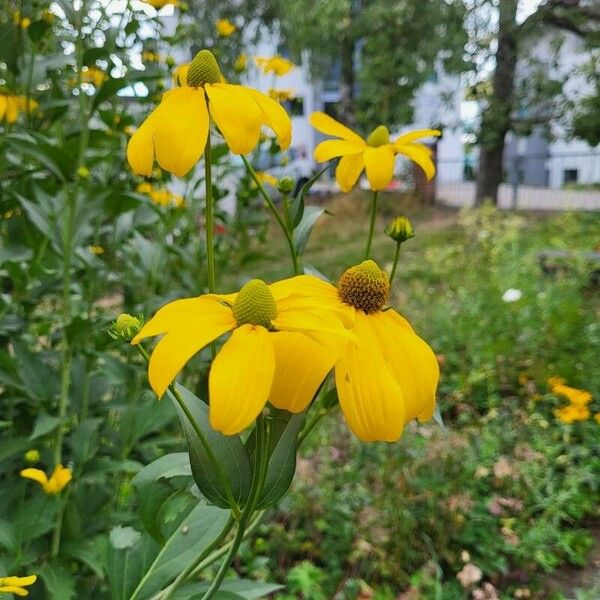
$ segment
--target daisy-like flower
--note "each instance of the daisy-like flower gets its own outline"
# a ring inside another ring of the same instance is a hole
[[[7,123],[11,124],[17,121],[18,115],[22,112],[31,112],[38,108],[38,104],[35,100],[29,99],[25,96],[8,94],[0,94],[0,122],[4,121]]]
[[[310,115],[310,124],[321,133],[339,138],[322,142],[315,148],[314,157],[317,162],[326,162],[337,157],[341,158],[336,170],[336,179],[342,192],[349,192],[355,185],[363,170],[365,170],[371,189],[375,191],[386,189],[393,177],[396,154],[402,154],[420,166],[428,179],[432,179],[435,173],[435,167],[431,157],[431,149],[421,143],[415,143],[418,139],[441,135],[440,131],[432,129],[417,130],[400,135],[394,142],[390,141],[389,129],[383,125],[378,127],[365,139],[344,125],[322,112],[316,112]]]
[[[23,477],[35,481],[42,486],[45,493],[52,495],[59,494],[68,484],[72,478],[72,472],[70,468],[65,468],[62,464],[58,464],[49,478],[47,476],[45,472],[39,469],[31,468],[24,469],[19,473]]]
[[[294,90],[290,88],[272,88],[268,90],[269,96],[273,99],[280,103],[293,99],[296,95]]]
[[[337,287],[316,278],[306,281],[303,276],[295,277],[297,286],[330,310],[344,310],[348,319],[355,322],[352,332],[357,340],[347,343],[335,366],[335,380],[341,408],[351,430],[361,441],[395,441],[399,439],[406,423],[416,418],[420,421],[428,420],[434,412],[436,390],[439,377],[439,367],[435,355],[429,345],[416,334],[408,322],[392,308],[386,306],[389,293],[389,283],[387,275],[373,260],[368,260],[347,270],[340,278]]]
[[[262,126],[266,125],[274,131],[282,149],[287,149],[291,142],[291,121],[285,110],[279,104],[260,92],[245,86],[225,83],[215,58],[209,50],[201,50],[190,64],[179,67],[176,76],[181,87],[166,92],[159,105],[148,117],[130,139],[127,150],[128,163],[136,173],[151,176],[154,158],[163,169],[181,177],[188,173],[200,158],[205,148],[211,118],[215,122],[231,151],[236,154],[250,153],[258,143]]]
[[[37,575],[29,575],[31,576],[20,577],[12,576],[0,577],[0,594],[14,594],[21,597],[27,596],[30,592],[25,588],[32,585],[37,581]]]
[[[291,61],[279,55],[277,55],[270,57],[255,57],[254,60],[255,64],[266,74],[272,73],[277,76],[283,76],[290,72],[296,65]]]
[[[153,350],[149,363],[149,381],[156,394],[161,397],[184,365],[201,349],[227,333],[232,332],[213,361],[209,376],[209,415],[211,426],[227,435],[237,434],[252,423],[268,401],[276,407],[295,413],[301,412],[308,405],[327,374],[331,369],[350,335],[344,325],[345,311],[339,307],[323,307],[319,297],[313,300],[303,294],[298,278],[310,285],[316,278],[309,275],[280,281],[270,285],[256,279],[245,284],[237,294],[221,295],[211,294],[174,301],[161,308],[144,326],[131,343],[136,344],[148,337],[165,334]]]
[[[230,20],[226,19],[220,19],[216,21],[215,26],[217,33],[220,37],[228,37],[232,35],[237,29],[235,25]]]

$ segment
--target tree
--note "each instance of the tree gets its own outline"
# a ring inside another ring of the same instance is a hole
[[[517,62],[527,60],[526,41],[537,38],[553,28],[568,31],[596,43],[598,39],[600,20],[600,10],[595,3],[582,0],[547,0],[522,22],[517,22],[519,0],[502,0],[498,3],[486,0],[475,2],[472,8],[476,11],[490,11],[490,6],[497,11],[497,29],[493,40],[495,48],[491,90],[483,109],[479,136],[480,150],[480,160],[477,181],[476,202],[480,203],[487,198],[497,201],[498,188],[503,178],[502,160],[506,135],[509,131],[518,129],[519,123],[517,112],[519,97],[516,86]],[[537,103],[544,96],[557,98],[563,86],[548,85],[541,88],[547,94],[538,94]],[[548,120],[548,111],[540,111],[538,118],[528,115],[526,125],[531,127],[536,121],[542,123]]]

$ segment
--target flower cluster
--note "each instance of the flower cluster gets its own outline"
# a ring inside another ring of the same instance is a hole
[[[182,196],[172,192],[166,188],[158,188],[147,182],[142,182],[137,187],[137,192],[148,196],[154,204],[164,207],[178,208],[184,205],[184,200]]]
[[[29,113],[37,109],[38,103],[34,100],[22,95],[14,95],[3,93],[5,94],[0,94],[0,122],[4,121],[9,124],[16,123],[19,114],[23,112]]]
[[[564,423],[568,424],[589,419],[591,415],[589,405],[592,401],[592,397],[589,391],[573,388],[566,385],[564,380],[560,378],[554,377],[548,380],[548,384],[552,393],[563,397],[570,401],[568,405],[559,408],[554,411],[557,418]]]

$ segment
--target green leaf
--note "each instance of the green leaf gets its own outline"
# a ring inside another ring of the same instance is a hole
[[[234,598],[248,600],[256,600],[272,594],[282,589],[285,587],[279,584],[256,581],[245,579],[226,579],[222,584],[218,592],[213,598],[218,599],[225,600],[229,598]],[[202,597],[210,585],[205,582],[195,582],[183,586],[176,591],[171,598],[171,600],[196,600]]]
[[[99,447],[99,429],[102,423],[102,419],[96,418],[94,419],[89,419],[81,423],[75,430],[70,433],[68,440],[69,445],[78,464],[82,465],[88,462],[96,453]]]
[[[16,534],[14,525],[10,522],[0,518],[0,546],[6,549],[10,554],[14,554],[16,550]]]
[[[45,413],[41,413],[37,417],[31,434],[29,439],[32,441],[53,431],[61,424],[61,418],[52,416]]]
[[[167,454],[166,455],[154,461],[140,470],[132,480],[133,485],[135,485],[142,494],[145,487],[162,478],[168,479],[177,476],[190,476],[192,475],[189,457],[187,453],[183,452]]]
[[[304,184],[294,200],[291,207],[292,223],[292,227],[295,229],[301,222],[304,214],[305,206],[305,198],[312,187],[325,172],[329,169],[329,165],[327,165]]]
[[[46,587],[47,593],[45,597],[49,600],[69,600],[75,596],[75,584],[73,576],[66,567],[57,563],[47,563],[41,570],[40,575]]]
[[[177,390],[187,410],[192,416],[221,467],[222,472],[230,483],[234,498],[240,505],[247,499],[250,487],[251,471],[249,458],[246,450],[239,436],[226,436],[212,429],[209,422],[207,405],[188,390],[181,385],[177,385]],[[210,456],[174,395],[169,391],[169,396],[177,408],[188,445],[191,466],[194,479],[200,490],[209,501],[222,508],[229,508],[225,489],[217,473]]]
[[[45,167],[61,181],[66,181],[65,175],[62,171],[59,162],[56,160],[61,151],[58,147],[41,141],[27,134],[14,133],[5,135],[5,139],[11,148],[35,160]]]
[[[297,253],[301,254],[305,248],[313,228],[316,222],[322,214],[326,212],[326,209],[322,207],[310,206],[305,208],[302,219],[292,234]]]

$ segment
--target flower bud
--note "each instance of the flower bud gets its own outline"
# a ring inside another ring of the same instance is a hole
[[[89,178],[90,174],[90,172],[88,168],[84,166],[81,166],[77,168],[76,173],[77,177],[81,179],[85,179]]]
[[[142,319],[125,313],[120,314],[108,332],[111,337],[114,339],[130,342],[140,330],[142,326]]]
[[[24,457],[27,462],[34,463],[38,462],[40,459],[40,452],[36,449],[30,449],[25,453]]]
[[[278,184],[277,186],[280,193],[285,194],[289,194],[293,190],[295,186],[295,182],[293,178],[287,176],[278,180]]]
[[[411,238],[414,237],[414,231],[412,225],[407,217],[403,216],[398,216],[392,220],[392,222],[385,228],[385,232],[390,238],[398,243],[402,243]]]

